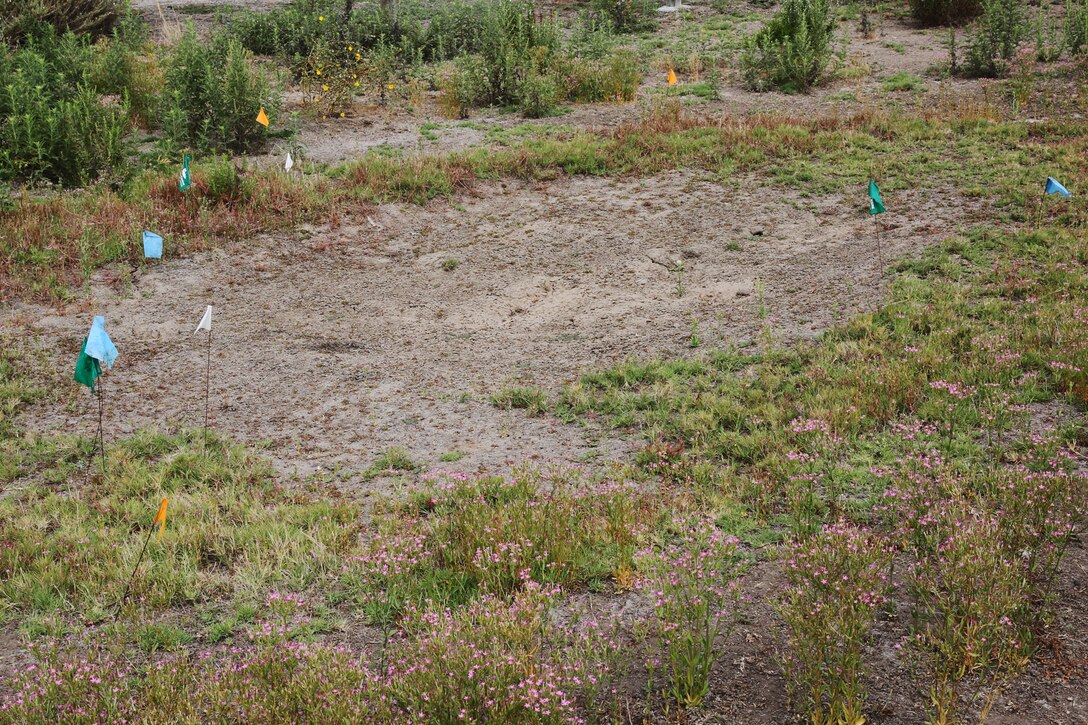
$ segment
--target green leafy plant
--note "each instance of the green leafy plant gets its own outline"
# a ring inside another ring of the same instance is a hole
[[[969,20],[979,15],[982,10],[982,0],[910,0],[911,11],[914,18],[919,22],[925,25],[935,25],[958,24]]]
[[[779,658],[794,705],[806,715],[806,721],[814,725],[861,725],[866,721],[863,712],[866,699],[864,649],[869,641],[876,611],[885,604],[890,584],[887,575],[892,559],[892,547],[871,532],[842,522],[825,527],[814,535],[796,542],[785,552],[789,587],[775,608],[787,627],[787,647]]]
[[[755,34],[746,40],[741,57],[741,71],[746,85],[753,90],[764,91],[775,89],[791,92],[804,92],[820,81],[833,54],[832,42],[835,23],[828,0],[785,0],[776,14]]]
[[[267,129],[255,121],[262,106],[271,120],[275,121],[282,95],[259,70],[250,67],[241,43],[221,32],[205,44],[190,26],[166,60],[163,100],[163,130],[168,140],[178,146],[245,152],[255,147],[267,137]]]
[[[128,108],[126,95],[103,98],[96,87],[95,71],[100,50],[72,33],[59,36],[51,26],[40,26],[34,35],[26,37],[23,48],[12,50],[0,44],[0,77],[4,78],[4,87],[0,89],[0,180],[50,181],[70,186],[85,184],[102,176],[122,174],[127,162]],[[123,90],[124,80],[117,80],[118,86],[109,86],[111,90]]]
[[[983,77],[993,77],[1004,75],[1008,70],[1008,63],[1013,57],[1019,44],[1026,38],[1028,29],[1021,0],[982,0],[983,15],[973,28],[966,56],[965,70],[969,75]]]
[[[631,33],[652,30],[656,25],[655,3],[650,0],[593,0],[591,4],[592,11],[599,17],[607,20],[614,31],[621,33]]]
[[[128,10],[128,0],[0,0],[0,40],[12,43],[22,41],[28,33],[34,32],[34,28],[43,24],[51,25],[60,33],[68,32],[97,36],[106,34]]]

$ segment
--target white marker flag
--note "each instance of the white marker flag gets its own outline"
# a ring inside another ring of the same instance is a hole
[[[202,330],[211,331],[212,317],[212,306],[208,305],[204,314],[198,326],[194,331],[194,334]]]
[[[290,172],[292,170],[294,163],[290,153],[288,151],[286,158],[284,166],[286,172]]]

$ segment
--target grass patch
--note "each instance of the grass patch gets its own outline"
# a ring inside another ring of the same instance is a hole
[[[545,390],[535,386],[511,386],[503,389],[492,395],[491,400],[492,404],[503,409],[518,409],[525,410],[531,415],[541,415],[549,410],[548,396]]]
[[[918,91],[924,89],[925,85],[923,79],[909,72],[901,72],[888,76],[881,80],[881,85],[883,90],[891,92],[898,91]]]
[[[149,545],[146,557],[132,584],[129,604],[148,610],[159,610],[219,598],[255,599],[277,585],[304,591],[322,581],[357,541],[357,510],[334,495],[286,491],[275,482],[268,463],[241,448],[214,440],[205,454],[199,433],[160,434],[147,432],[110,447],[107,458],[108,475],[97,474],[78,489],[35,483],[0,497],[0,596],[23,614],[53,615],[73,614],[90,621],[103,619],[119,602],[161,497],[170,499],[166,534]],[[70,449],[58,445],[61,455]]]

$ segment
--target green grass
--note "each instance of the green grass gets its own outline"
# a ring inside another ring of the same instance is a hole
[[[916,91],[924,89],[925,85],[924,80],[913,74],[906,72],[899,72],[881,80],[881,86],[886,91]]]
[[[409,453],[401,447],[391,447],[382,452],[377,458],[363,473],[364,480],[368,480],[393,473],[400,472],[412,472],[418,469],[418,465],[412,460]]]
[[[504,388],[493,395],[491,399],[492,404],[502,409],[520,409],[525,410],[531,415],[541,415],[549,409],[547,392],[536,386],[512,386]]]
[[[985,470],[1005,460],[1010,432],[1023,428],[1022,406],[1063,396],[1080,409],[1088,402],[1088,362],[1078,342],[1086,333],[1074,320],[1074,302],[1088,287],[1083,266],[1088,248],[1079,232],[1052,228],[1014,234],[984,228],[931,249],[919,259],[903,263],[886,305],[826,334],[818,344],[781,350],[767,334],[758,353],[713,352],[694,360],[634,360],[584,376],[562,392],[557,408],[563,416],[593,414],[613,425],[638,430],[648,444],[637,460],[646,469],[702,496],[710,505],[745,506],[749,515],[770,525],[787,524],[802,532],[845,512],[864,521],[879,498],[885,484],[869,472],[933,449],[962,470]],[[810,468],[792,457],[798,450],[826,458],[821,495],[800,502],[790,482]],[[913,420],[941,421],[939,431],[915,440],[905,438],[896,427]],[[935,381],[954,381],[978,391],[972,401],[960,401],[931,384]],[[796,421],[819,420],[840,442],[794,431]],[[1036,301],[1022,305],[1027,289]]]
[[[63,487],[33,482],[0,498],[0,583],[0,597],[24,614],[46,615],[73,614],[90,621],[101,620],[117,607],[161,498],[170,498],[165,536],[151,539],[145,560],[133,580],[128,605],[151,610],[169,608],[217,598],[252,600],[279,585],[302,591],[314,586],[339,566],[339,559],[355,545],[358,510],[332,496],[285,491],[276,483],[268,463],[240,448],[211,438],[209,451],[203,452],[199,432],[168,435],[146,432],[110,446],[105,475],[99,471],[84,485],[82,470],[70,469]],[[87,447],[76,441],[63,441],[50,448],[58,459]],[[5,447],[41,446],[35,438],[8,437]],[[87,458],[76,456],[83,467]]]

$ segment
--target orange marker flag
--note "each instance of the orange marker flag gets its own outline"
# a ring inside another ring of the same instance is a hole
[[[668,85],[672,86],[677,84],[677,77],[673,69],[670,66],[668,74]]]
[[[265,110],[262,105],[255,121],[264,126],[267,127],[269,126],[269,120],[266,114]]]
[[[158,511],[153,523],[152,528],[156,525],[161,525],[159,531],[158,538],[162,538],[165,528],[167,513],[168,498],[163,498]]]

